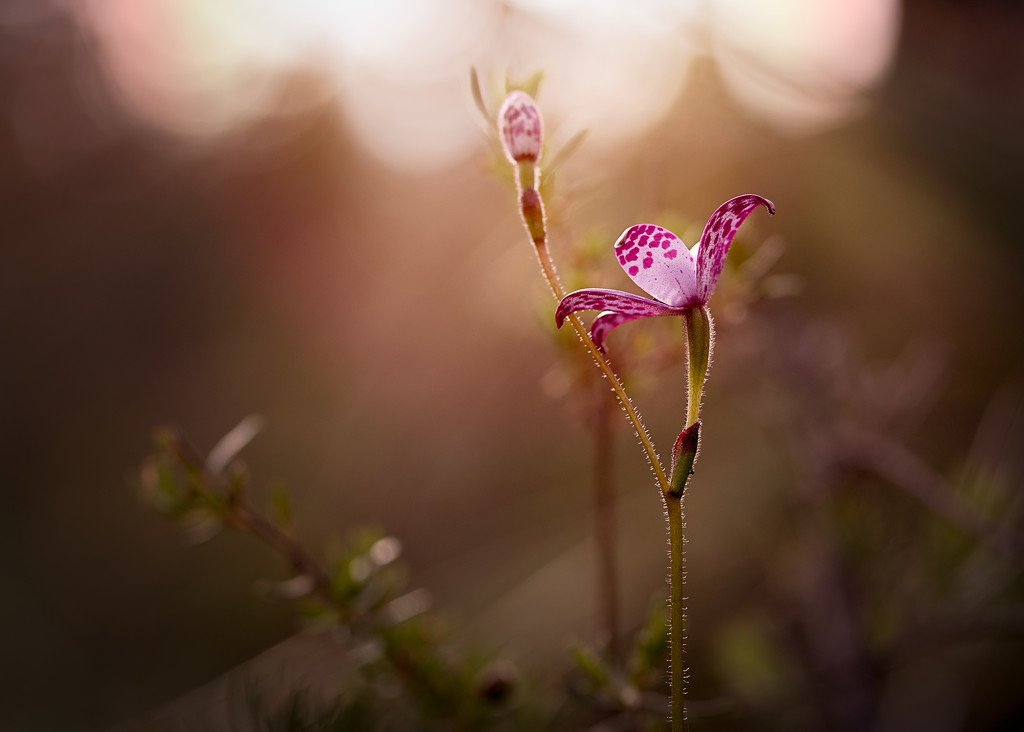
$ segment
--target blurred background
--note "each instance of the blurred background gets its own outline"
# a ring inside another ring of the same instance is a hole
[[[1016,2],[953,0],[706,1],[448,0],[274,3],[269,0],[5,0],[0,14],[0,728],[99,729],[135,718],[231,670],[299,629],[292,607],[255,598],[254,579],[285,576],[284,563],[249,537],[229,535],[185,549],[178,529],[141,505],[133,485],[156,425],[175,424],[204,452],[248,413],[261,414],[269,427],[245,453],[257,486],[288,485],[300,531],[313,548],[349,527],[372,524],[401,539],[412,576],[474,641],[501,650],[541,679],[557,679],[567,643],[597,631],[590,543],[592,446],[566,354],[551,331],[553,307],[518,219],[510,179],[469,89],[474,66],[493,115],[509,79],[545,72],[539,93],[550,154],[585,128],[589,136],[548,180],[553,256],[566,270],[580,241],[610,243],[631,223],[658,220],[692,243],[717,204],[747,191],[771,197],[779,213],[750,217],[730,261],[752,262],[763,241],[783,253],[772,269],[800,286],[743,288],[743,272],[728,273],[717,296],[718,341],[705,402],[702,457],[688,499],[691,697],[741,700],[729,728],[813,728],[836,718],[880,729],[1016,729],[1024,725],[1021,507],[1024,225],[1018,211],[1024,165],[1024,12]],[[632,631],[664,590],[664,519],[655,484],[624,420],[615,420],[614,479],[618,500],[622,630]],[[668,365],[647,369],[642,353],[621,357],[663,456],[680,428],[685,399],[681,333],[644,323],[629,327],[670,339]],[[632,289],[613,265],[579,285]]]

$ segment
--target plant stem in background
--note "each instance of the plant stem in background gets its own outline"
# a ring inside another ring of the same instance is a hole
[[[613,464],[613,428],[611,418],[614,405],[602,383],[597,381],[593,390],[593,416],[592,421],[594,444],[594,504],[593,509],[597,584],[596,588],[600,627],[607,636],[608,654],[616,665],[620,662],[619,643],[619,587],[616,563],[615,496],[612,478]]]

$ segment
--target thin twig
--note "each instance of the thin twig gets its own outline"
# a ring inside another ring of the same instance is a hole
[[[309,577],[312,581],[311,593],[327,606],[345,615],[345,609],[331,595],[328,574],[308,550],[292,535],[259,513],[243,494],[229,495],[225,522],[237,530],[252,534],[283,556],[296,574]],[[200,476],[207,492],[221,494],[214,488],[223,487],[224,479],[210,472],[196,448],[182,438],[175,438],[171,446],[175,456],[186,468]]]
[[[900,445],[867,432],[848,430],[839,437],[840,460],[870,471],[903,489],[927,508],[967,533],[996,554],[1017,564],[1024,564],[1024,540],[1010,529],[986,517],[961,498],[943,477],[924,461]]]

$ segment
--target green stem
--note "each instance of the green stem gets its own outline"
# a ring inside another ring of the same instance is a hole
[[[682,732],[685,724],[685,698],[687,677],[685,666],[686,617],[683,596],[685,581],[685,549],[683,504],[684,490],[696,452],[699,427],[691,431],[699,422],[703,386],[709,366],[713,331],[709,312],[705,306],[688,311],[684,317],[687,334],[688,374],[688,389],[686,429],[674,451],[676,462],[673,473],[673,489],[664,495],[669,526],[670,550],[670,580],[671,724],[673,732]],[[686,434],[690,434],[693,440],[684,440]]]
[[[706,307],[691,309],[684,316],[687,334],[688,354],[688,395],[686,427],[690,427],[698,421],[704,383],[709,366],[713,331],[709,312]]]
[[[668,494],[665,498],[669,526],[670,548],[670,633],[671,705],[671,727],[673,732],[683,732],[685,721],[685,691],[686,673],[684,662],[686,629],[685,624],[685,610],[683,602],[684,568],[682,495]]]
[[[573,313],[568,319],[587,350],[607,379],[638,436],[662,492],[668,515],[670,542],[671,723],[673,732],[683,732],[685,721],[685,691],[686,673],[684,665],[685,627],[683,596],[685,555],[683,534],[682,483],[678,492],[674,491],[639,414],[610,365],[598,349],[579,317]],[[554,296],[560,300],[566,295],[548,251],[543,205],[539,192],[528,186],[539,178],[539,171],[532,166],[519,166],[517,182],[522,218],[531,238],[543,273]],[[699,418],[700,396],[710,357],[711,326],[707,309],[701,308],[690,312],[685,317],[688,335],[689,375],[687,427],[694,425]]]

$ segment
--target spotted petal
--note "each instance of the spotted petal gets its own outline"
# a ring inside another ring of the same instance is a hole
[[[673,307],[693,306],[696,298],[696,271],[693,257],[681,240],[676,235],[664,228],[651,224],[641,224],[628,228],[615,243],[614,250],[620,264],[628,276],[640,287],[655,298]]]
[[[615,328],[627,322],[643,317],[642,315],[631,314],[627,314],[611,311],[604,311],[597,316],[592,322],[590,332],[595,345],[599,350],[604,351],[604,342],[608,334]]]
[[[509,93],[498,114],[499,127],[503,148],[507,158],[514,164],[523,159],[536,163],[541,154],[543,135],[543,123],[539,108],[534,100],[525,92],[516,90]]]
[[[598,348],[603,350],[603,341],[610,331],[621,324],[645,317],[672,315],[681,315],[686,309],[669,306],[660,302],[628,293],[613,290],[597,289],[584,289],[569,294],[560,302],[555,314],[557,327],[561,327],[566,317],[573,313],[585,310],[604,310],[594,321],[591,327],[591,335]]]
[[[721,274],[726,254],[739,227],[748,215],[760,205],[764,205],[772,215],[775,211],[774,204],[769,200],[755,194],[746,194],[734,198],[721,205],[708,220],[699,242],[695,249],[696,261],[696,288],[697,298],[700,304],[705,304],[709,301]]]

